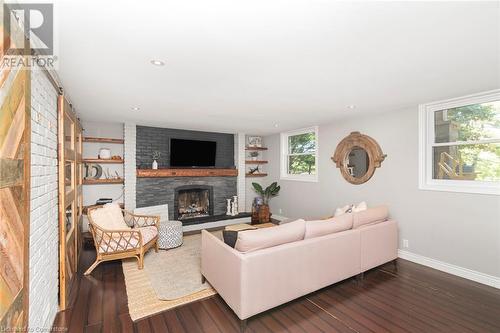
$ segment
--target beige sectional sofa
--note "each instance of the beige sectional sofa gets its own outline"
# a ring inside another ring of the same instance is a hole
[[[381,218],[384,209],[387,218],[387,209],[378,207],[360,215],[348,214],[346,230],[338,231],[338,227],[321,223],[345,223],[345,216],[343,220],[319,221],[306,221],[300,220],[275,227],[239,233],[235,248],[226,245],[223,240],[206,231],[202,231],[202,257],[201,270],[202,274],[237,315],[242,320],[332,284],[353,276],[397,258],[398,230],[396,221]],[[304,229],[301,237],[294,241],[283,242],[295,237],[299,228]],[[255,242],[260,238],[264,239],[265,249]],[[278,245],[269,244],[275,238]],[[311,235],[305,239],[306,234]],[[243,248],[244,252],[237,250]]]

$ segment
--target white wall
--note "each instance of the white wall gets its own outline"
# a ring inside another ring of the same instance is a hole
[[[58,208],[57,131],[57,92],[43,72],[32,70],[31,91],[31,194],[30,220],[29,299],[29,327],[38,329],[51,327],[58,309]]]
[[[366,200],[369,206],[386,203],[390,206],[391,215],[400,222],[400,249],[402,239],[407,239],[409,243],[408,251],[420,255],[490,275],[500,277],[500,197],[496,196],[447,192],[423,191],[418,189],[418,112],[416,108],[367,116],[354,117],[319,127],[319,183],[279,180],[282,188],[280,195],[271,200],[271,210],[276,214],[282,209],[282,215],[293,217],[319,217],[331,215],[336,207]],[[337,145],[343,137],[347,136],[351,131],[359,131],[372,137],[379,143],[384,153],[388,155],[381,168],[377,169],[372,179],[361,185],[352,185],[345,181],[331,159]],[[279,178],[279,135],[265,137],[270,163],[268,169],[270,174],[264,182],[268,183]]]
[[[136,123],[124,123],[124,159],[125,157],[124,166],[124,197],[125,209],[132,211],[136,208]]]

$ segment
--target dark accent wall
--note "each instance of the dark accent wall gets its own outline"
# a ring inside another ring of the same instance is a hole
[[[136,126],[136,167],[142,169],[147,169],[151,168],[152,160],[152,155],[154,151],[161,151],[161,158],[158,160],[159,168],[165,168],[170,166],[170,151],[169,147],[171,138],[194,140],[216,141],[216,167],[221,168],[229,168],[235,166],[234,159],[234,134],[206,132],[185,130],[163,128],[140,126]]]
[[[136,191],[136,203],[137,207],[144,207],[165,204],[169,204],[169,219],[174,219],[174,204],[175,188],[188,185],[206,185],[213,186],[213,215],[221,215],[226,213],[226,200],[237,194],[237,177],[169,177],[167,178],[137,178]]]

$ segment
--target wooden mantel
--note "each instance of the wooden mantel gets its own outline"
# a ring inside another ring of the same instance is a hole
[[[137,169],[137,178],[162,177],[234,177],[238,176],[238,169],[208,168],[167,168],[165,169],[159,169],[155,170],[151,169]]]

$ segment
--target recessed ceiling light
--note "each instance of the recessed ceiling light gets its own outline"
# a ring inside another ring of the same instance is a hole
[[[138,107],[133,107],[131,108],[133,111],[137,111],[141,109]]]
[[[355,109],[357,107],[354,105],[348,105],[347,108],[351,109]]]
[[[165,62],[160,60],[153,59],[152,61],[151,59],[151,64],[155,65],[156,66],[164,66],[165,64]]]

